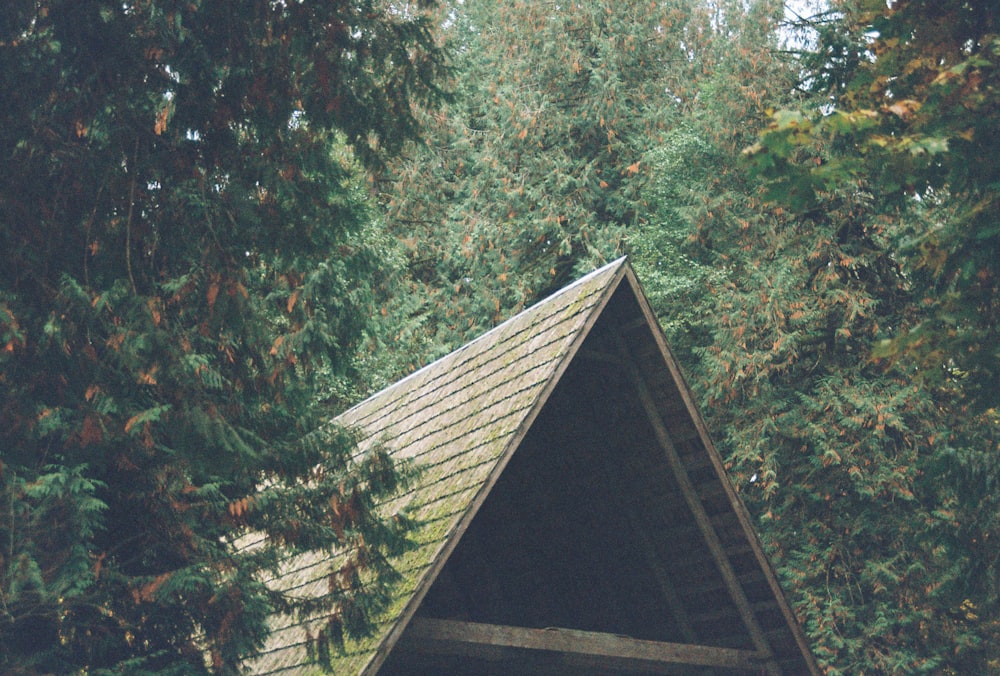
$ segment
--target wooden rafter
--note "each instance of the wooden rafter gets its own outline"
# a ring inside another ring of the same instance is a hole
[[[568,660],[585,659],[589,667],[600,669],[636,669],[651,673],[677,673],[678,667],[702,667],[743,671],[759,670],[766,661],[755,651],[709,646],[642,640],[612,634],[559,628],[542,629],[416,617],[411,622],[404,639],[409,649],[418,652],[504,660],[524,651],[559,656]]]
[[[753,530],[752,520],[733,488],[652,310],[626,260],[618,260],[594,272],[441,359],[426,366],[342,414],[336,421],[360,431],[362,450],[377,442],[422,469],[413,486],[384,507],[389,514],[405,505],[421,524],[420,546],[401,563],[405,579],[396,588],[378,634],[333,657],[335,673],[369,676],[454,673],[496,676],[523,673],[545,676],[663,673],[704,676],[708,673],[821,673]],[[275,616],[271,638],[251,666],[254,673],[277,674],[312,670],[308,641],[325,618]],[[515,556],[480,559],[482,532],[472,521],[492,516],[489,505],[507,505],[529,489],[535,511],[519,511],[501,543]],[[304,594],[326,594],[327,552],[290,556],[274,588]],[[532,471],[521,477],[508,463],[521,451],[553,454],[528,468],[551,470],[544,482]],[[496,625],[459,625],[467,636],[448,638],[429,616],[471,619]],[[511,645],[468,638],[476,627],[496,627]],[[569,426],[587,437],[557,432],[551,445],[539,440],[551,426]],[[581,404],[598,407],[601,415],[575,425]],[[622,579],[599,573],[621,555]],[[604,523],[615,530],[591,539],[588,523]],[[598,632],[536,629],[508,625],[577,627]],[[660,392],[663,378],[671,379],[678,391]],[[433,628],[438,632],[432,640],[415,639]],[[617,331],[621,345],[606,340]],[[617,630],[643,640],[613,635]]]
[[[638,521],[635,512],[624,505],[620,505],[619,509],[626,519],[647,564],[665,601],[668,609],[685,642],[692,644],[698,643],[698,637],[671,578],[666,570],[653,542],[646,530]],[[614,472],[612,467],[613,459],[608,455],[601,455],[605,476],[612,476]],[[608,359],[613,359],[617,368],[624,368],[623,360],[617,356],[608,355]]]
[[[750,636],[758,654],[767,657],[763,665],[772,676],[782,673],[765,633],[757,621],[747,597],[710,519],[690,478],[660,414],[659,409],[642,373],[629,357],[629,353],[624,337],[616,333],[614,337],[626,373],[635,388],[658,441],[666,455],[670,466],[688,506],[723,579],[730,597],[734,603],[742,621]]]

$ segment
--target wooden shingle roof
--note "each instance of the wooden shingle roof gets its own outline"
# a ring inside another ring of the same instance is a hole
[[[337,421],[362,431],[361,449],[380,442],[421,469],[415,484],[390,509],[406,506],[422,525],[416,537],[421,546],[395,563],[404,578],[375,637],[349,646],[334,662],[334,673],[350,675],[536,673],[568,674],[723,673],[819,673],[815,663],[693,403],[690,394],[629,264],[622,258],[590,274],[469,343],[343,413]],[[321,673],[304,648],[310,623],[275,617],[273,636],[252,666],[254,674]],[[292,562],[278,584],[302,594],[326,592],[325,561],[305,558]]]

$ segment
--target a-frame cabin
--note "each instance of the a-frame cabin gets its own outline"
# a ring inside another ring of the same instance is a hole
[[[727,478],[687,386],[631,267],[623,258],[597,270],[475,340],[354,407],[337,419],[362,430],[366,443],[379,442],[423,468],[416,485],[397,500],[424,523],[417,537],[422,546],[396,563],[405,578],[378,634],[334,660],[335,673],[367,676],[529,674],[819,674],[819,670],[759,542],[743,504]],[[274,636],[253,665],[254,673],[319,673],[304,649],[310,622],[276,617]],[[315,595],[326,592],[323,561],[299,558],[276,583]]]

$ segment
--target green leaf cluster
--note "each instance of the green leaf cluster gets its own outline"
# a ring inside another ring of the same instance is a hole
[[[818,47],[806,60],[808,80],[828,101],[817,110],[784,110],[775,112],[769,125],[746,151],[749,168],[769,180],[769,198],[800,212],[820,206],[822,194],[862,184],[875,195],[882,213],[906,213],[895,234],[895,243],[910,280],[933,310],[909,332],[900,332],[880,350],[882,357],[907,360],[919,365],[922,376],[941,386],[953,380],[952,373],[963,373],[961,390],[974,414],[997,407],[1000,355],[997,351],[998,229],[996,102],[1000,73],[1000,46],[996,16],[988,2],[898,3],[883,8],[878,3],[834,2],[840,19],[818,25]]]
[[[438,80],[447,70],[425,2],[407,8],[375,2],[243,2],[237,8],[214,2],[161,0],[131,3],[35,0],[13,3],[0,18],[0,84],[5,94],[0,131],[0,246],[7,257],[0,273],[0,540],[0,672],[234,673],[262,644],[272,612],[324,612],[350,636],[369,632],[395,578],[387,559],[407,546],[408,521],[379,513],[375,505],[401,481],[384,452],[356,458],[351,435],[324,427],[335,408],[369,386],[359,355],[373,332],[370,321],[396,260],[370,200],[363,167],[377,168],[415,132],[417,108],[439,97]],[[331,596],[310,602],[269,589],[263,582],[289,554],[314,550],[346,552],[366,584],[331,562]],[[245,547],[249,532],[260,538],[255,547]]]
[[[983,673],[996,668],[996,502],[986,485],[996,486],[997,422],[993,409],[977,414],[973,352],[964,350],[941,370],[941,361],[915,359],[910,340],[942,350],[940,327],[949,326],[954,339],[996,319],[986,307],[953,288],[941,295],[924,285],[934,273],[923,260],[933,251],[942,266],[958,263],[928,245],[926,233],[948,229],[949,216],[969,208],[940,182],[917,200],[891,193],[917,173],[932,176],[956,146],[928,128],[904,142],[885,143],[885,115],[899,122],[899,115],[876,106],[805,108],[791,86],[753,92],[739,76],[753,63],[772,65],[765,81],[791,83],[806,60],[784,60],[773,41],[757,38],[757,51],[722,53],[710,79],[701,78],[699,104],[650,156],[659,170],[642,194],[652,208],[649,224],[630,238],[640,274],[691,378],[734,480],[753,512],[821,664],[832,673]],[[836,69],[870,62],[867,58],[839,61],[832,40],[824,36],[824,72],[809,71],[812,84],[829,81]],[[749,39],[754,27],[733,21],[730,28]],[[821,31],[834,22],[826,13],[814,21]],[[984,274],[972,261],[964,261],[969,273]],[[952,310],[939,316],[943,300]],[[990,345],[987,332],[975,338]]]

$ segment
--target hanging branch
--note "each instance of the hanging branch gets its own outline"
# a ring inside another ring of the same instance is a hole
[[[133,172],[129,195],[129,206],[126,223],[126,245],[125,254],[126,266],[131,288],[133,293],[137,293],[137,288],[133,274],[131,259],[131,226],[135,201],[136,179],[136,174]],[[133,155],[133,169],[138,162],[139,139],[137,138],[135,142],[135,147]]]

